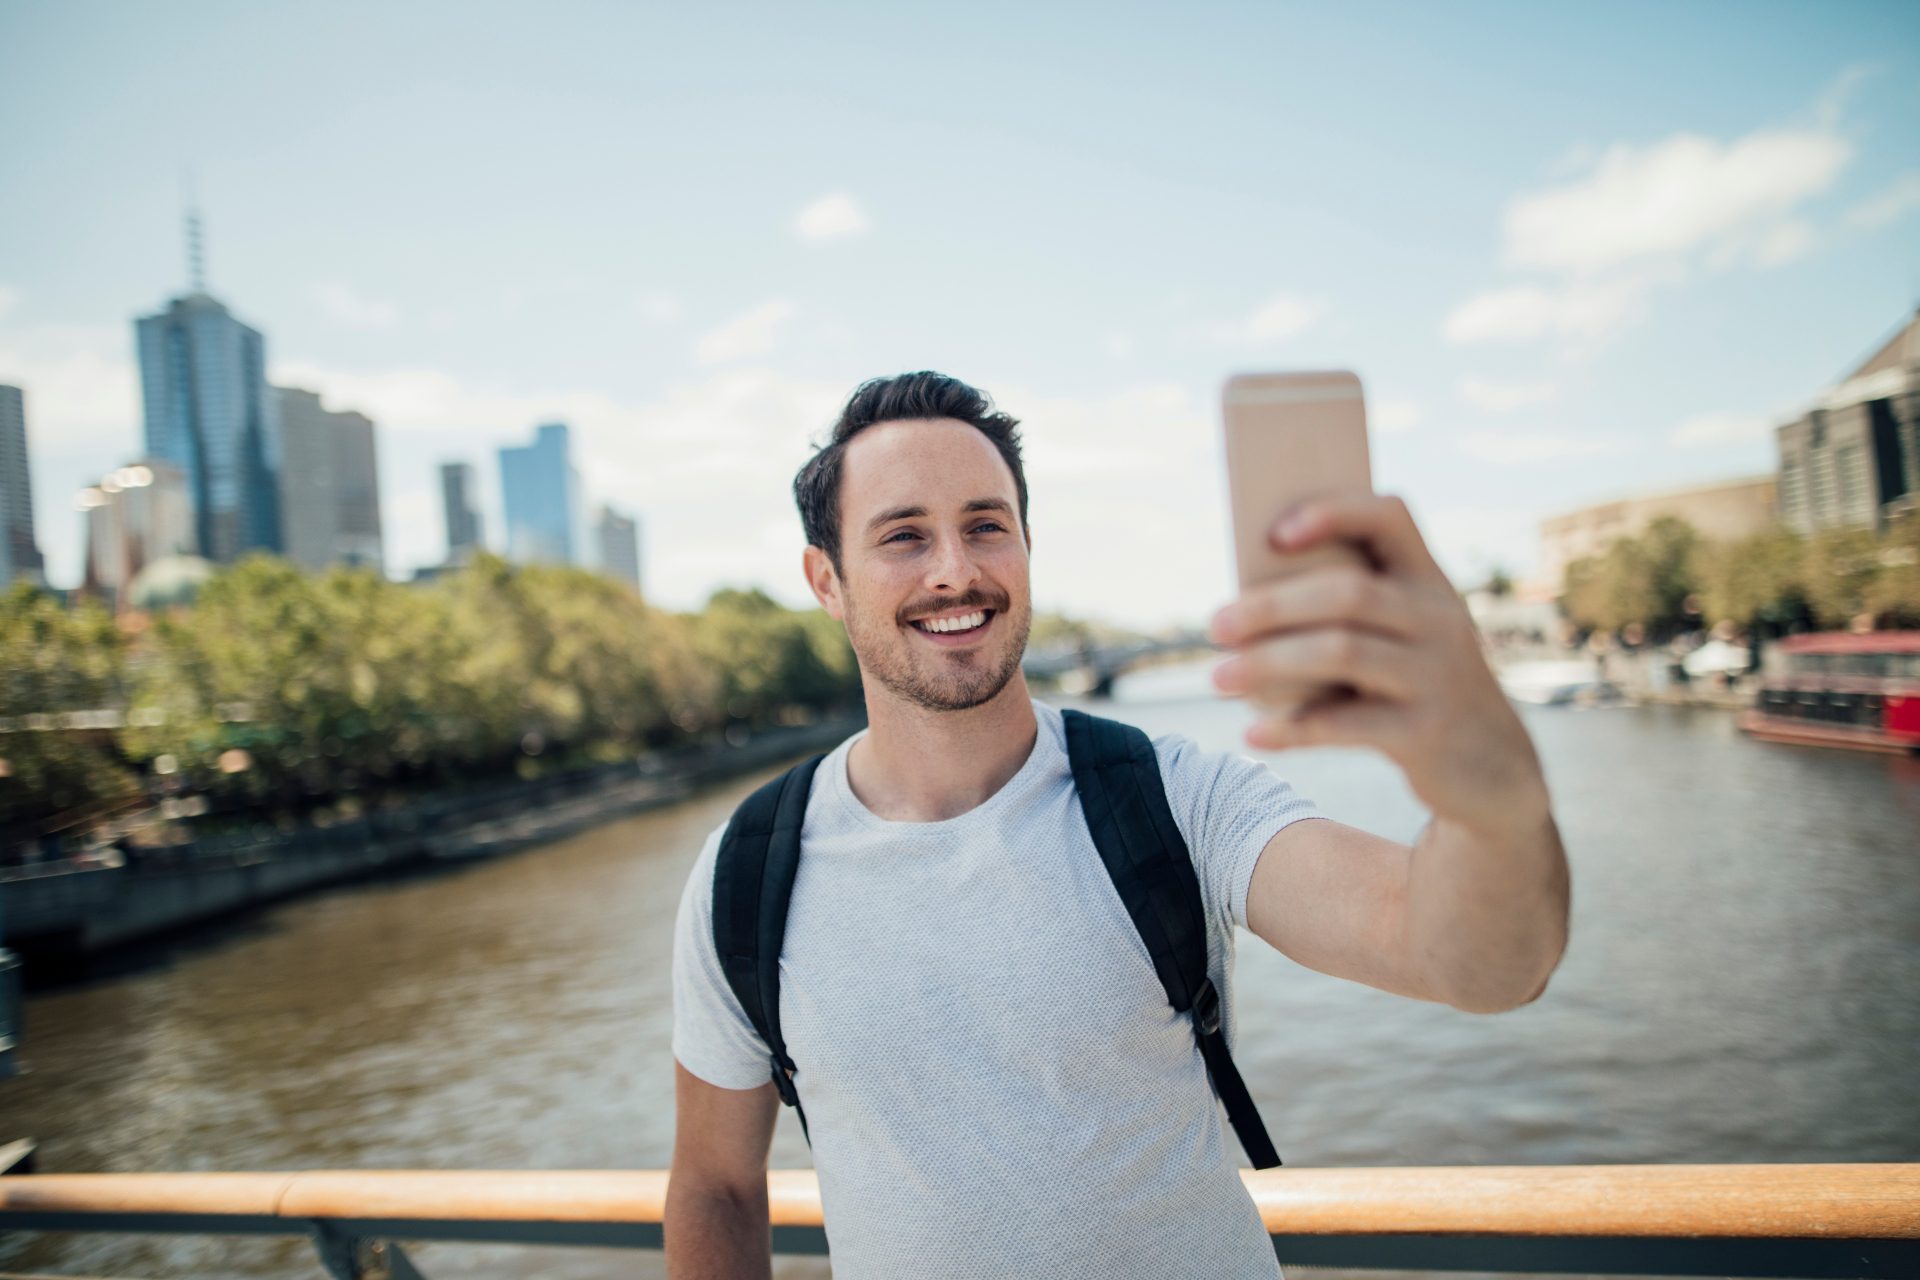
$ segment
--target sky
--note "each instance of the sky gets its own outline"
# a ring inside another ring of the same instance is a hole
[[[1771,471],[1774,426],[1872,352],[1920,303],[1920,6],[1912,3],[1015,5],[843,5],[0,3],[0,380],[25,387],[38,533],[54,585],[78,583],[83,547],[75,494],[143,449],[132,322],[185,290],[187,175],[204,221],[209,289],[267,337],[270,376],[376,420],[389,575],[444,558],[438,464],[474,463],[489,540],[500,545],[497,449],[566,420],[588,497],[640,517],[646,593],[662,606],[693,609],[716,587],[757,585],[792,605],[810,604],[789,483],[856,384],[877,375],[930,367],[974,382],[1025,424],[1036,605],[1138,626],[1199,623],[1233,594],[1218,389],[1233,371],[1350,367],[1366,386],[1376,489],[1403,495],[1455,583],[1535,567],[1541,517],[1613,496]]]

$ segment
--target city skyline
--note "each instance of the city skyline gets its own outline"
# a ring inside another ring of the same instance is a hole
[[[720,585],[760,586],[788,604],[808,604],[787,482],[861,378],[930,365],[977,383],[1026,423],[1038,605],[1139,624],[1197,620],[1231,594],[1215,396],[1238,368],[1352,366],[1367,383],[1379,489],[1406,493],[1443,563],[1463,586],[1497,563],[1524,573],[1538,561],[1538,520],[1608,496],[1770,471],[1774,430],[1907,320],[1920,280],[1920,18],[1910,6],[1702,6],[1608,12],[1288,13],[1220,6],[1167,22],[1124,5],[1088,24],[1008,9],[930,21],[923,60],[862,56],[899,35],[881,9],[771,16],[744,46],[710,15],[619,15],[562,4],[529,25],[490,5],[308,14],[213,5],[169,17],[0,6],[0,98],[25,123],[0,167],[0,218],[43,252],[0,263],[0,380],[28,388],[41,540],[53,582],[77,582],[78,528],[67,494],[140,451],[126,319],[178,287],[179,166],[194,163],[209,219],[211,290],[271,335],[271,381],[310,388],[379,422],[389,573],[400,578],[446,554],[438,465],[513,443],[544,420],[572,426],[588,506],[646,511],[650,596],[681,609]],[[297,48],[258,112],[217,112],[238,49]],[[349,62],[368,88],[342,112],[316,112]],[[491,533],[503,529],[490,467],[474,503]],[[423,169],[409,140],[431,134],[437,162]]]

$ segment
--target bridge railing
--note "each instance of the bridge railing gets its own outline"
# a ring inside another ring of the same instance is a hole
[[[1283,1263],[1355,1268],[1642,1275],[1920,1277],[1920,1164],[1785,1164],[1289,1169],[1241,1173]],[[448,1240],[660,1249],[668,1174],[663,1171],[307,1171],[107,1174],[26,1174],[0,1177],[0,1230],[309,1236],[332,1275],[342,1280],[419,1277],[400,1241]],[[778,1170],[768,1176],[774,1252],[826,1253],[818,1185],[812,1170]]]

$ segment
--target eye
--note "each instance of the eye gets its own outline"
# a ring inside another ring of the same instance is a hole
[[[992,529],[1000,531],[1005,531],[1004,526],[997,521],[985,521],[975,527],[975,532],[984,529]]]
[[[899,530],[883,539],[883,544],[892,542],[901,537],[918,537],[909,530]]]

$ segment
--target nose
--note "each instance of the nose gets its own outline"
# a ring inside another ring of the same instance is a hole
[[[938,591],[965,592],[980,578],[978,566],[964,537],[953,536],[940,539],[927,567],[926,587],[931,590]]]

